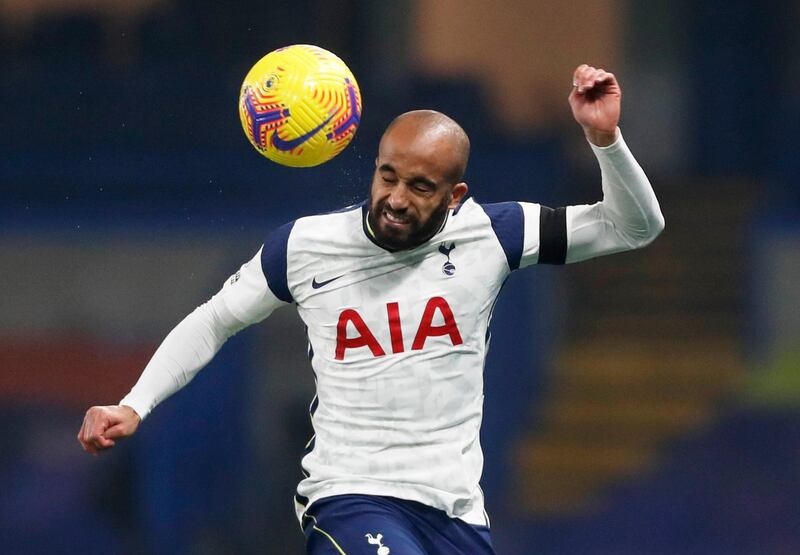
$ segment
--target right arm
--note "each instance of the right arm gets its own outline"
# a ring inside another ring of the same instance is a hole
[[[91,407],[86,414],[78,438],[85,450],[93,454],[113,446],[115,438],[133,435],[141,421],[161,402],[187,384],[216,354],[228,338],[244,328],[265,319],[276,308],[286,303],[277,298],[269,286],[262,270],[261,258],[262,250],[255,257],[241,267],[211,299],[193,311],[169,333],[157,350],[132,389],[117,405]]]

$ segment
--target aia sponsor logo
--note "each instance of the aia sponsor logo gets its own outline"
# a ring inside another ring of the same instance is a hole
[[[424,309],[416,332],[410,346],[410,350],[422,350],[428,338],[448,336],[453,346],[462,344],[463,340],[451,308],[447,301],[442,297],[432,297],[427,303]],[[340,313],[337,324],[335,360],[344,360],[348,349],[368,348],[374,357],[386,356],[387,352],[377,339],[359,312],[354,309],[345,309]],[[400,315],[400,306],[398,302],[386,303],[386,314],[391,344],[391,354],[405,353],[406,345],[403,336]],[[441,317],[442,324],[434,325],[433,321],[438,312]],[[349,325],[356,330],[354,335],[348,331]]]

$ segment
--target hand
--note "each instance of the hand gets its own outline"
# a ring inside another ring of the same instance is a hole
[[[568,99],[575,119],[583,128],[588,140],[598,146],[608,146],[616,140],[616,131],[620,116],[621,89],[615,77],[612,73],[583,64],[576,69],[573,76],[573,87]]]
[[[115,406],[94,406],[87,411],[77,438],[85,450],[94,455],[115,445],[114,439],[127,437],[135,433],[141,421],[140,416],[130,407],[123,405]]]

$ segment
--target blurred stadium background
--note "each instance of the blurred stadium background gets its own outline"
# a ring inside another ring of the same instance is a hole
[[[358,201],[366,195],[379,132],[405,108],[435,107],[461,121],[475,143],[467,180],[478,200],[531,200],[553,205],[594,202],[600,197],[598,170],[566,103],[572,69],[582,61],[614,70],[624,87],[622,129],[661,198],[668,228],[651,248],[566,268],[532,268],[512,277],[498,306],[486,374],[485,485],[498,553],[799,553],[800,543],[800,138],[800,9],[797,2],[587,0],[565,3],[536,0],[322,0],[213,2],[208,0],[1,0],[0,11],[0,548],[3,553],[302,553],[302,539],[290,505],[303,445],[310,434],[306,408],[313,386],[300,322],[290,308],[232,339],[194,383],[156,410],[134,438],[103,457],[87,457],[74,438],[88,405],[114,403],[126,393],[162,337],[255,252],[267,231],[286,220]],[[356,140],[338,159],[318,169],[285,170],[257,156],[241,133],[236,106],[239,84],[250,65],[273,48],[299,42],[322,45],[345,58],[361,83],[365,114]]]

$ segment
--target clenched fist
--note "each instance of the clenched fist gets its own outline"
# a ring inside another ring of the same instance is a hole
[[[588,140],[598,146],[607,146],[613,143],[616,138],[616,131],[620,116],[621,104],[621,89],[615,77],[612,73],[583,64],[576,69],[573,76],[573,87],[568,99],[575,119],[583,128]]]
[[[87,411],[77,438],[85,450],[92,454],[96,454],[103,450],[109,449],[115,445],[114,439],[127,437],[135,433],[141,421],[140,416],[130,407],[122,405],[114,406],[94,406]]]

